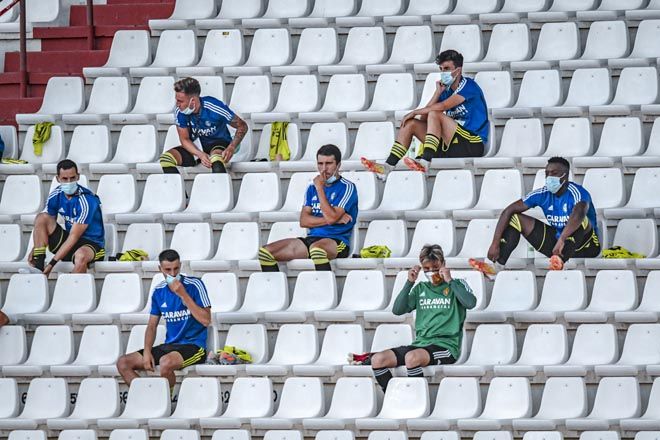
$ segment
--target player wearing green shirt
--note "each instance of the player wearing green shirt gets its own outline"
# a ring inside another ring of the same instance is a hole
[[[422,366],[448,364],[454,363],[460,354],[463,326],[466,315],[466,310],[475,307],[476,299],[467,283],[460,279],[453,279],[449,270],[446,266],[442,249],[439,245],[425,245],[420,252],[420,263],[409,270],[408,279],[395,301],[392,311],[396,315],[402,315],[416,310],[415,328],[416,336],[411,345],[397,347],[374,354],[370,359],[376,380],[384,391],[392,375],[390,368],[406,365],[408,377],[423,377]],[[415,285],[421,269],[428,280]]]

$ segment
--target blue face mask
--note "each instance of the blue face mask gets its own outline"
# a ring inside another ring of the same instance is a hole
[[[337,176],[335,175],[331,175],[326,181],[327,184],[331,184],[337,181]]]
[[[180,274],[175,275],[177,276],[166,275],[165,280],[166,278],[166,282],[168,285],[173,283],[176,280],[180,280],[181,276]]]
[[[452,75],[452,71],[442,71],[440,74],[440,82],[443,84],[447,87],[452,86],[450,85],[454,82],[454,78]]]
[[[189,103],[189,106],[182,110],[180,111],[185,115],[190,115],[194,112],[195,108],[193,105],[193,104],[192,97]]]
[[[545,185],[548,190],[549,191],[554,194],[555,194],[559,191],[562,186],[561,178],[562,178],[566,175],[563,175],[558,177],[556,176],[547,176],[545,181]]]
[[[78,187],[78,186],[77,182],[65,182],[67,183],[62,183],[59,185],[62,191],[67,195],[72,195],[77,191]]]

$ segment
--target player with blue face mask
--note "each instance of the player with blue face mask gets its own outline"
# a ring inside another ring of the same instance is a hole
[[[59,261],[72,261],[74,265],[74,273],[85,273],[92,262],[105,258],[105,234],[100,199],[90,190],[80,185],[77,166],[73,161],[66,159],[56,165],[58,185],[50,194],[46,203],[46,210],[36,216],[33,235],[34,245],[29,254],[28,262],[34,272],[38,271],[48,275]],[[55,255],[46,265],[45,260],[47,249]],[[57,221],[58,216],[64,220],[64,228]]]
[[[483,156],[485,145],[488,141],[489,133],[489,125],[486,102],[482,90],[475,81],[462,75],[463,56],[455,50],[446,50],[439,54],[435,61],[440,70],[440,75],[433,95],[425,106],[408,113],[401,122],[401,126],[386,162],[382,164],[362,157],[362,165],[383,180],[402,158],[408,168],[417,171],[425,171],[433,158],[445,158],[478,157]],[[414,136],[423,144],[415,159],[406,156]]]
[[[504,209],[500,217],[487,255],[491,261],[504,265],[518,244],[522,235],[534,249],[550,258],[550,270],[561,270],[565,262],[572,258],[595,258],[600,252],[601,247],[598,237],[598,230],[596,212],[589,193],[584,187],[569,180],[570,164],[565,158],[553,157],[548,160],[545,171],[546,177],[544,186],[529,193],[522,199],[514,202]],[[522,213],[534,207],[540,207],[544,214],[546,223]],[[495,270],[482,263],[476,263],[477,268]]]

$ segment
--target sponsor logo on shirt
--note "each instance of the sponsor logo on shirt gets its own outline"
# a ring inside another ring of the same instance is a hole
[[[447,287],[443,290],[442,294],[443,292],[443,295],[447,296],[449,293],[449,287]]]
[[[451,298],[420,298],[419,305],[421,309],[448,309],[451,305]]]
[[[191,313],[187,308],[183,310],[173,311],[169,311],[162,314],[163,318],[168,322],[175,322],[187,320]]]
[[[162,308],[166,308],[168,307],[166,302],[163,302],[160,307]]]

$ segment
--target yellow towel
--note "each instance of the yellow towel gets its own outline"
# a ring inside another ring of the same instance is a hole
[[[288,122],[273,122],[271,130],[269,154],[269,161],[288,161],[290,158],[290,150],[288,145],[287,134]]]
[[[34,133],[32,141],[33,145],[34,151],[35,156],[41,156],[43,151],[43,145],[49,140],[51,133],[51,128],[54,124],[50,122],[37,123],[34,129]]]
[[[614,246],[610,248],[602,251],[602,257],[610,259],[637,259],[646,258],[646,256],[642,254],[632,252],[620,246]]]
[[[387,246],[381,245],[374,245],[361,249],[360,254],[361,258],[389,258],[391,255],[391,250]]]

